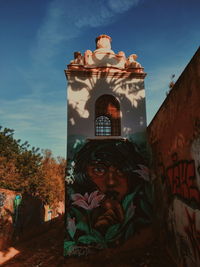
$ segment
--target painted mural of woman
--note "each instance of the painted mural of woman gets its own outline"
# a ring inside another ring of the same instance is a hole
[[[75,255],[79,256],[89,254],[96,250],[118,245],[131,237],[138,229],[147,224],[151,223],[152,205],[152,199],[151,184],[149,178],[149,171],[146,163],[139,153],[135,145],[131,141],[120,139],[108,139],[104,140],[89,140],[86,143],[75,156],[73,160],[73,172],[69,181],[68,187],[67,220],[67,236],[65,242],[65,256]]]

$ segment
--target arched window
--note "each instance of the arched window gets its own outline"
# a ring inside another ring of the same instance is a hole
[[[95,135],[98,136],[120,136],[121,134],[121,129],[120,110],[120,106],[118,101],[114,96],[110,95],[103,95],[97,99],[95,105]]]
[[[110,136],[111,134],[111,122],[109,118],[105,116],[100,116],[96,118],[96,135],[99,136]]]

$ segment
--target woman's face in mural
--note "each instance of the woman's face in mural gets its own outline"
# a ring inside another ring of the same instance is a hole
[[[119,201],[121,201],[123,198],[128,192],[128,179],[124,173],[122,172],[116,167],[112,165],[107,165],[101,162],[97,163],[96,164],[95,162],[90,165],[87,166],[87,173],[90,178],[98,187],[100,191],[101,191],[109,197]]]

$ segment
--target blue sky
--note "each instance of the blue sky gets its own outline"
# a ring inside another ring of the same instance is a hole
[[[66,152],[66,79],[64,73],[66,66],[73,58],[74,51],[83,52],[88,49],[95,50],[95,38],[101,34],[106,34],[112,37],[112,48],[115,52],[124,51],[127,56],[135,52],[138,56],[138,60],[142,65],[147,73],[145,81],[147,113],[147,119],[149,123],[165,98],[171,75],[175,74],[177,79],[199,47],[200,33],[200,0],[194,0],[87,0],[0,0],[0,125],[15,129],[15,137],[42,149],[51,149],[55,156],[65,156]]]

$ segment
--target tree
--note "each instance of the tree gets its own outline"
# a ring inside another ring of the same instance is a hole
[[[0,173],[1,177],[0,182],[0,186],[8,189],[15,190],[22,192],[29,192],[34,195],[34,186],[31,186],[35,183],[34,181],[38,174],[38,169],[41,163],[41,156],[39,152],[38,154],[39,149],[34,148],[29,149],[30,145],[27,141],[21,144],[21,140],[16,140],[14,137],[14,129],[4,128],[0,127]]]
[[[65,159],[57,157],[57,159],[53,158],[51,150],[45,150],[39,153],[39,148],[31,148],[27,141],[21,144],[21,140],[16,140],[14,137],[14,130],[0,127],[0,187],[21,192],[22,194],[26,193],[30,195],[39,197],[44,203],[49,204],[55,203],[61,200],[64,200],[64,175],[66,162]]]
[[[64,179],[66,162],[64,158],[58,157],[56,160],[53,156],[51,151],[49,150],[44,150],[42,151],[43,155],[41,167],[41,172],[42,182],[39,187],[40,196],[42,197],[45,203],[49,203],[53,205],[53,203],[57,203],[59,201],[63,201],[64,199]]]

